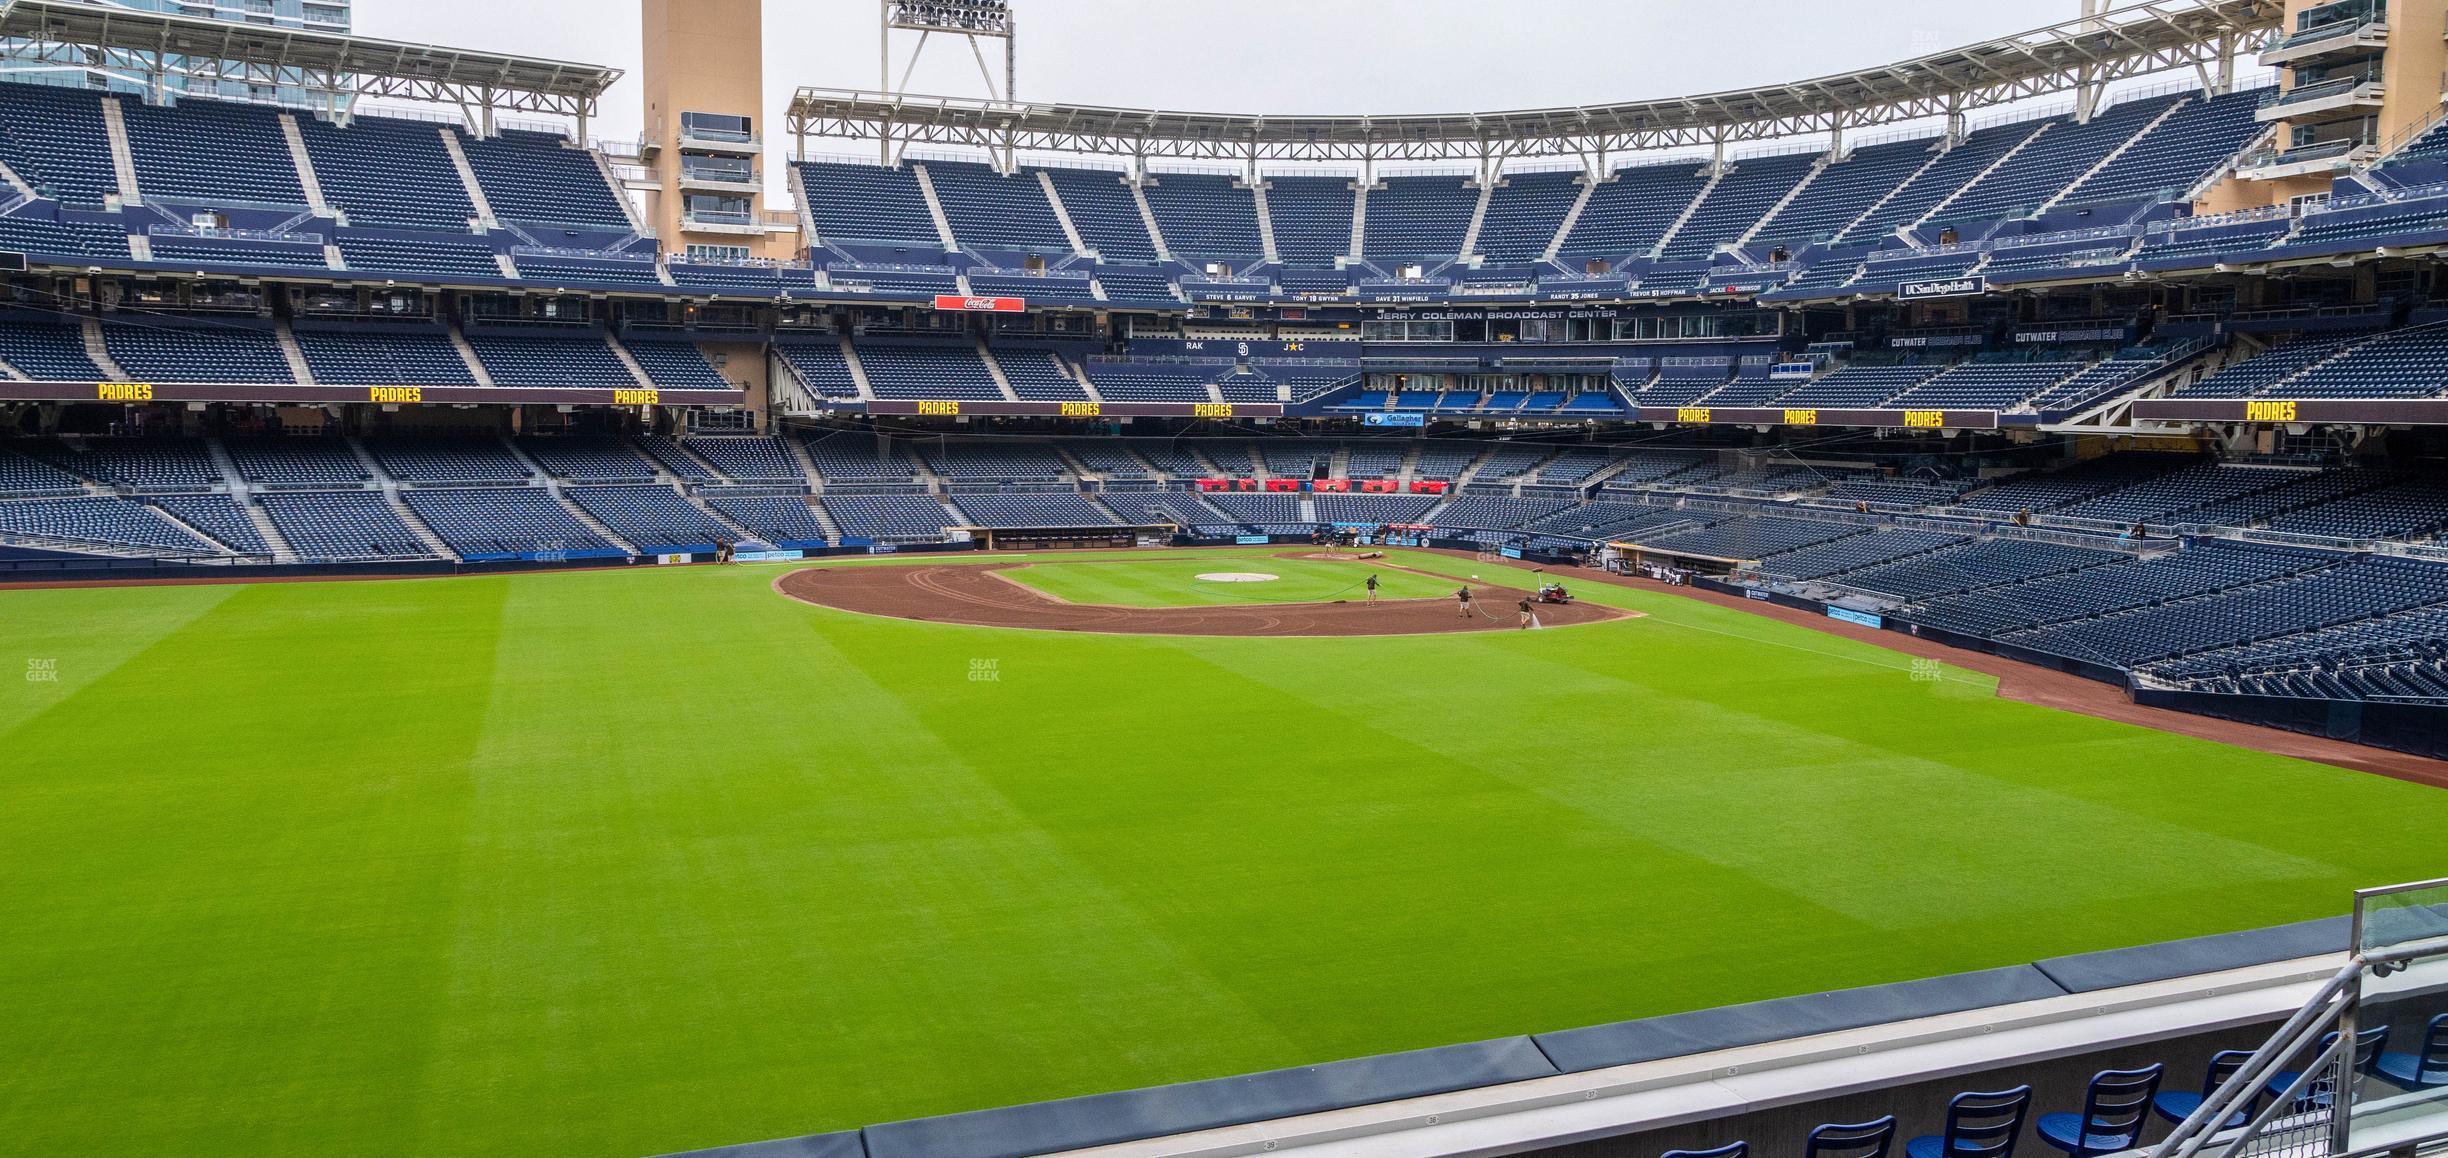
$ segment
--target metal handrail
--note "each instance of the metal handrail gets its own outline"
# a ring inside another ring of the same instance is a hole
[[[2356,954],[2260,1047],[2229,1080],[2216,1089],[2161,1142],[2153,1158],[2195,1158],[2222,1131],[2215,1125],[2225,1123],[2243,1106],[2259,1096],[2276,1069],[2352,1005],[2342,1000],[2357,983],[2367,963]],[[2255,1138],[2277,1108],[2293,1106],[2292,1097],[2274,1100],[2271,1107],[2244,1128]],[[2318,1072],[2319,1065],[2307,1066],[2297,1084]],[[2338,1045],[2351,1051],[2352,1043],[2341,1033]]]

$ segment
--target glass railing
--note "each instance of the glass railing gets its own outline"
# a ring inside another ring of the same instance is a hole
[[[2356,924],[2358,944],[2367,961],[2359,1002],[2350,1019],[2356,1040],[2367,1043],[2355,1060],[2349,1109],[2338,1129],[2339,1153],[2411,1152],[2448,1137],[2448,881],[2370,892],[2361,895]]]

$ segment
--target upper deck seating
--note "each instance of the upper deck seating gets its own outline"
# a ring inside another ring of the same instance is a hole
[[[101,111],[99,94],[60,86],[0,82],[0,158],[41,194],[75,206],[100,207],[120,193],[107,128]]]
[[[956,239],[965,247],[1067,253],[1073,249],[1033,172],[1005,178],[983,163],[929,161],[923,163]]]
[[[1559,252],[1566,257],[1610,257],[1635,256],[1649,252],[1708,183],[1698,161],[1679,161],[1616,170],[1609,181],[1601,183],[1592,193]]]
[[[1930,158],[1935,139],[1923,138],[1865,146],[1855,150],[1847,158],[1829,164],[1787,204],[1763,221],[1757,235],[1761,240],[1801,244],[1832,237],[1905,181]]]
[[[1048,176],[1072,223],[1087,246],[1105,263],[1154,263],[1157,259],[1155,248],[1123,174],[1107,170],[1051,167],[1035,170]]]
[[[478,215],[442,138],[454,129],[430,123],[373,116],[355,117],[345,129],[301,112],[295,118],[326,203],[346,214],[349,224],[362,228],[391,228],[463,233]]]
[[[119,100],[140,189],[147,199],[217,203],[237,202],[304,207],[307,200],[280,124],[280,112],[269,107],[192,98],[184,99],[174,108],[155,106],[124,96]]]
[[[1840,241],[1870,241],[1885,237],[1899,228],[1917,221],[2035,133],[2043,122],[2020,121],[1978,130],[1915,173],[1888,198],[1836,237]]]
[[[1363,249],[1370,258],[1453,259],[1458,253],[1480,193],[1465,178],[1446,176],[1388,177],[1367,196]]]
[[[2206,99],[2199,93],[2187,95],[2183,107],[2070,189],[2060,205],[2078,206],[2147,199],[2174,201],[2247,146],[2264,128],[2256,119],[2259,99],[2268,90],[2255,88]]]
[[[512,222],[570,226],[627,233],[631,227],[618,193],[609,185],[596,157],[588,150],[572,146],[558,134],[505,129],[494,139],[465,138],[461,146],[497,218]]]
[[[2003,163],[1967,187],[1935,216],[1937,221],[1968,224],[2032,215],[2113,152],[2125,145],[2183,97],[2161,96],[2119,102],[2082,124],[2066,118],[2050,122],[2048,129]]]
[[[1720,245],[1736,242],[1801,182],[1809,177],[1819,155],[1814,151],[1738,160],[1707,194],[1661,254],[1667,261],[1707,256]]]
[[[1355,198],[1352,178],[1343,176],[1269,175],[1268,205],[1279,257],[1288,265],[1316,268],[1330,268],[1350,247]]]
[[[1255,262],[1264,257],[1253,193],[1231,177],[1213,174],[1161,172],[1152,174],[1143,194],[1171,253],[1187,260],[1220,260],[1237,264]]]
[[[886,167],[835,162],[800,162],[795,165],[818,236],[807,240],[858,243],[899,243],[940,252],[941,240],[914,174],[908,167]]]
[[[1523,172],[1504,175],[1503,183],[1491,192],[1475,248],[1492,265],[1516,265],[1532,262],[1542,257],[1583,188],[1578,171]]]

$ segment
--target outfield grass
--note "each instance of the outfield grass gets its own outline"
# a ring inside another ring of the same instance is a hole
[[[929,625],[836,613],[775,596],[776,568],[665,568],[434,581],[0,592],[0,663],[56,660],[57,683],[9,679],[0,695],[0,1139],[19,1153],[634,1155],[1578,1025],[2334,914],[2352,887],[2435,875],[2448,793],[1999,700],[1965,672],[1925,682],[1902,655],[1663,594],[1592,586],[1587,595],[1651,614],[1574,631],[1354,639],[1119,638]]]
[[[1449,595],[1461,584],[1353,559],[1339,562],[1291,558],[1263,552],[1223,554],[1204,552],[1137,559],[1052,561],[1004,572],[1005,577],[1072,603],[1146,607],[1177,607],[1288,602],[1365,601],[1365,582],[1371,574],[1380,578],[1380,599],[1435,599]],[[1274,581],[1235,583],[1200,580],[1200,575],[1224,573],[1268,574],[1278,577]]]

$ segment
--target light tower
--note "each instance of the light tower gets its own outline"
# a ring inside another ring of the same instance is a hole
[[[880,88],[887,96],[902,96],[918,62],[931,39],[938,35],[965,39],[976,62],[988,101],[1016,102],[1016,28],[1010,0],[880,0]],[[895,33],[917,33],[897,81],[893,74]],[[1001,41],[1003,72],[1000,87],[988,62],[985,41]],[[881,140],[883,164],[894,164],[890,134]]]

